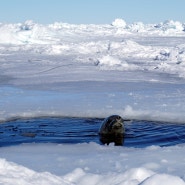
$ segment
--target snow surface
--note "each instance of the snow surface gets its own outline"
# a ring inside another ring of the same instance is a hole
[[[184,167],[185,163],[184,154],[185,150],[185,146],[183,145],[162,148],[155,146],[153,146],[143,149],[128,148],[111,146],[103,146],[93,143],[85,144],[66,145],[60,144],[61,145],[49,144],[28,144],[17,146],[1,148],[0,171],[0,183],[7,184],[54,184],[77,184],[84,185],[88,184],[92,185],[99,184],[97,185],[103,184],[110,185],[114,184],[125,185],[136,185],[140,184],[151,185],[155,184],[170,185],[185,185],[185,180]],[[15,161],[13,163],[8,161]]]
[[[167,21],[157,24],[145,24],[141,22],[130,24],[121,19],[116,19],[111,25],[75,25],[57,22],[49,25],[38,24],[31,21],[15,24],[0,24],[0,122],[7,121],[14,118],[48,116],[104,117],[114,114],[118,114],[128,119],[136,119],[153,120],[174,122],[178,124],[185,122],[185,25],[177,21]],[[161,147],[153,146],[143,149],[109,146],[103,146],[93,143],[75,144],[67,145],[35,144],[31,144],[0,148],[0,184],[78,184],[82,185],[91,184],[127,184],[131,185],[176,184],[180,185],[185,183],[184,165],[185,161],[183,154],[185,149],[184,145],[168,147]]]

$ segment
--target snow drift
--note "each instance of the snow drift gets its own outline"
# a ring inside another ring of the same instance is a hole
[[[103,184],[110,185],[114,184],[125,185],[127,184],[132,185],[137,185],[141,184],[148,185],[152,184],[156,185],[160,184],[165,185],[172,185],[176,184],[181,185],[185,185],[184,166],[184,158],[183,154],[185,149],[183,145],[163,148],[152,146],[145,149],[139,149],[109,146],[101,146],[94,143],[84,144],[70,145],[54,145],[49,144],[43,145],[31,144],[5,148],[1,148],[1,152],[0,157],[6,157],[6,160],[1,158],[0,161],[0,183],[9,185],[18,184],[36,184],[69,185],[77,184],[84,185],[89,184],[96,185]],[[14,161],[15,163],[8,161]]]

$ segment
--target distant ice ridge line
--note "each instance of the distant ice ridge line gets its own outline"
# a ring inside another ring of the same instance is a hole
[[[67,56],[73,56],[77,62],[88,63],[97,66],[102,70],[109,70],[132,71],[136,70],[147,71],[153,71],[161,73],[167,73],[174,74],[184,79],[185,75],[184,63],[185,59],[185,44],[182,44],[174,46],[147,45],[146,43],[138,42],[138,38],[146,38],[147,35],[160,43],[160,37],[185,37],[185,24],[175,21],[167,21],[157,24],[144,24],[140,22],[138,23],[128,24],[122,19],[116,19],[111,25],[100,25],[77,25],[57,22],[53,24],[44,25],[35,23],[32,21],[26,21],[25,23],[11,24],[0,24],[0,51],[1,55],[10,55],[14,52],[28,52],[34,54],[58,55]]]
[[[143,34],[141,33],[152,35],[174,36],[181,35],[185,35],[185,24],[180,22],[171,20],[167,21],[157,24],[144,24],[140,22],[128,24],[122,19],[116,19],[110,24],[103,25],[87,24],[81,24],[79,25],[64,23],[55,22],[54,24],[46,24],[46,25],[34,23],[34,22],[30,20],[23,23],[11,24],[6,24],[0,23],[0,43],[5,44],[30,44],[34,43],[39,44],[46,44],[57,43],[63,40],[64,37],[73,36],[79,37],[79,35],[83,35],[83,37],[88,36],[95,35],[99,36],[112,35],[135,34]]]

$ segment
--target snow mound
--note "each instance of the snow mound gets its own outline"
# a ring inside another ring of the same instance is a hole
[[[118,28],[125,28],[127,24],[126,23],[123,19],[116,19],[112,22],[112,26],[114,26]]]
[[[48,172],[39,173],[27,168],[12,162],[9,162],[4,159],[1,159],[0,157],[0,184],[9,185],[19,185],[17,184],[31,185],[35,184],[36,185],[71,185],[71,183],[69,183],[61,178],[51,174]]]
[[[157,25],[156,24],[156,28],[158,28],[166,32],[166,33],[170,33],[170,31],[175,31],[180,32],[184,31],[184,25],[178,21],[168,20],[166,21],[164,21],[164,22]]]
[[[103,175],[95,174],[88,173],[83,170],[79,168],[77,168],[72,172],[63,177],[72,183],[83,185],[89,184],[90,185],[103,184],[107,185],[118,184],[130,184],[137,185],[144,180],[154,174],[152,173],[154,172],[145,169],[143,168],[131,169],[124,173],[117,173],[107,174]]]
[[[128,64],[125,60],[121,60],[115,57],[108,55],[104,56],[102,58],[98,59],[98,65],[99,65],[101,69],[108,70],[122,70],[120,71],[129,70],[133,70],[137,69],[137,66],[132,64]]]
[[[147,29],[145,25],[143,25],[145,24],[141,22],[138,22],[131,24],[128,26],[129,30],[131,30],[133,32],[143,32],[148,31],[145,29]]]
[[[181,185],[185,185],[185,182],[180,178],[176,176],[172,176],[165,174],[156,174],[152,176],[147,179],[142,183],[139,185],[160,185],[158,184],[163,185],[175,185],[173,184]]]
[[[115,65],[120,66],[122,62],[118,59],[108,55],[107,56],[103,56],[99,61],[100,61],[100,65],[117,66]],[[128,66],[127,64],[126,66]]]

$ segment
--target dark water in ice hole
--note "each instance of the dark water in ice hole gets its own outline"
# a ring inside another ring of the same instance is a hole
[[[33,118],[29,119],[20,119],[9,121],[5,123],[0,123],[0,146],[8,146],[15,145],[23,143],[54,143],[71,144],[89,142],[95,142],[101,144],[99,140],[98,131],[103,119],[91,118],[93,119],[87,118]],[[164,146],[169,146],[178,144],[185,143],[185,124],[178,124],[147,121],[138,121],[134,120],[130,122],[125,122],[125,126],[126,132],[124,139],[124,146],[129,147],[138,147],[140,148],[153,145]]]

